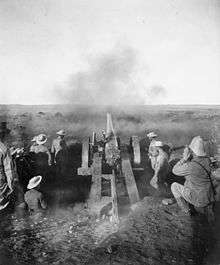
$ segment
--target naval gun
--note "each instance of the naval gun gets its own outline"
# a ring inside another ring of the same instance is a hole
[[[113,222],[118,223],[119,221],[118,206],[118,180],[123,178],[129,199],[131,205],[138,202],[140,199],[133,171],[136,169],[141,170],[140,166],[141,160],[139,140],[137,136],[132,136],[130,140],[130,144],[129,148],[121,143],[120,139],[115,133],[113,124],[111,114],[107,112],[107,118],[106,131],[102,131],[102,135],[101,140],[96,138],[96,132],[93,132],[92,137],[85,140],[82,144],[82,159],[81,166],[78,170],[78,175],[83,175],[92,176],[91,186],[88,200],[87,201],[88,208],[89,208],[96,213],[100,213],[102,208],[111,205],[111,215],[110,217]],[[110,196],[102,196],[102,179],[110,181]]]

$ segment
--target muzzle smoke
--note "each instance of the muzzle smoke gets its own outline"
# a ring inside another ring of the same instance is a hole
[[[59,103],[91,105],[140,105],[153,102],[157,98],[166,94],[166,90],[161,86],[152,86],[148,89],[146,89],[145,81],[144,82],[140,80],[140,71],[138,57],[136,51],[130,47],[123,48],[117,47],[110,52],[88,60],[88,69],[85,71],[80,71],[71,75],[65,84],[55,88],[55,95]],[[143,73],[144,80],[148,77]]]

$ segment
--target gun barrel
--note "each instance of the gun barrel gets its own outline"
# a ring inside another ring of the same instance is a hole
[[[116,161],[118,159],[119,153],[118,144],[116,135],[114,131],[111,114],[109,113],[107,113],[107,118],[106,135],[106,139],[107,141],[105,147],[105,156],[106,160],[109,165],[113,165]]]

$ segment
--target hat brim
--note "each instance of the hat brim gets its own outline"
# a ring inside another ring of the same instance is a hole
[[[147,137],[152,138],[159,136],[155,134],[150,135],[152,134],[147,134]]]
[[[59,131],[55,133],[58,135],[65,136],[66,134],[67,133],[63,133]]]
[[[42,145],[46,143],[47,142],[47,138],[43,141],[36,140],[36,142],[38,145]]]
[[[58,135],[63,136],[67,135],[64,133],[55,133]]]
[[[32,189],[38,186],[40,183],[42,179],[42,176],[39,176],[39,180],[35,182],[31,183],[31,181],[33,178],[29,181],[29,183],[27,187],[27,189]]]

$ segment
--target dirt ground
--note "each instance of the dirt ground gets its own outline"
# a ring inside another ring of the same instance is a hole
[[[91,258],[86,264],[125,264],[137,265],[142,264],[157,265],[174,264],[178,265],[195,264],[202,264],[203,257],[207,250],[208,244],[209,227],[205,219],[197,216],[193,218],[181,215],[176,206],[166,207],[162,206],[160,198],[145,197],[121,224],[118,232],[112,235],[106,240],[96,249]]]
[[[218,225],[219,215],[214,226],[210,227],[203,215],[198,215],[191,217],[182,215],[176,205],[168,206],[161,206],[162,197],[149,186],[149,181],[152,175],[151,167],[145,167],[145,171],[136,173],[135,177],[141,201],[130,210],[127,192],[123,185],[123,180],[118,181],[117,186],[120,220],[120,226],[112,224],[108,219],[102,220],[97,216],[93,216],[86,207],[85,201],[88,196],[91,181],[89,177],[84,178],[76,176],[76,169],[80,164],[79,158],[73,164],[66,180],[50,180],[49,184],[42,188],[47,197],[50,209],[42,215],[34,217],[23,215],[19,212],[13,212],[6,214],[1,214],[0,231],[0,265],[55,264],[53,265],[69,264],[84,265],[115,264],[134,265],[138,264],[161,265],[171,264],[180,265],[217,265],[219,242],[218,237],[220,229]],[[140,139],[145,133],[146,128],[156,130],[167,142],[173,139],[174,145],[180,145],[188,142],[191,137],[202,131],[204,135],[208,136],[207,132],[211,125],[210,115],[214,117],[215,110],[197,111],[179,111],[171,110],[164,112],[153,113],[149,110],[141,116],[138,109],[135,115],[122,112],[117,117],[118,126],[117,131],[122,134],[124,139],[138,132]],[[96,128],[105,128],[105,115],[100,116],[96,112],[89,116],[87,112],[80,116],[78,113],[58,116],[49,112],[35,114],[35,108],[32,114],[28,113],[20,114],[12,114],[9,118],[9,125],[17,124],[17,120],[25,126],[24,133],[22,128],[13,128],[12,133],[13,139],[20,139],[20,145],[26,141],[27,145],[34,134],[42,132],[47,128],[51,132],[46,132],[50,141],[57,130],[68,125],[68,134],[78,136],[67,139],[69,143],[79,142],[85,136],[91,135],[91,131]],[[71,152],[71,160],[75,154],[74,147]],[[210,253],[204,261],[209,249]],[[38,131],[33,130],[38,127]]]
[[[101,220],[99,216],[93,216],[87,208],[85,201],[88,196],[91,179],[87,177],[77,176],[60,181],[56,180],[45,185],[44,189],[49,205],[49,210],[41,216],[22,216],[20,212],[10,213],[1,217],[0,230],[0,264],[4,265],[49,264],[74,264],[79,265],[84,264],[88,265],[111,264],[137,265],[141,264],[158,265],[172,264],[181,265],[203,265],[203,259],[212,243],[209,224],[203,216],[197,216],[189,217],[182,215],[177,206],[173,205],[168,207],[161,204],[162,197],[149,187],[149,181],[152,175],[150,168],[146,168],[143,174],[136,174],[136,180],[140,196],[142,200],[131,208],[128,215],[129,204],[122,186],[122,182],[118,180],[120,225],[113,225],[108,219]]]

